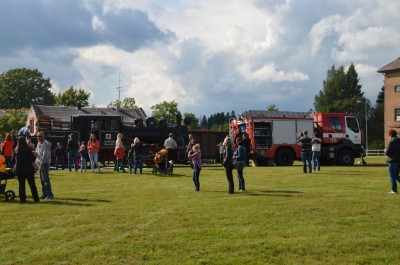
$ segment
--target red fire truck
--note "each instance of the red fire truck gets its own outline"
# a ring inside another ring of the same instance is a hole
[[[301,147],[297,142],[300,133],[307,129],[310,136],[317,131],[322,141],[321,148],[321,161],[332,165],[349,166],[354,164],[354,159],[364,155],[364,150],[362,146],[364,139],[359,120],[355,115],[342,113],[316,113],[298,112],[276,111],[248,110],[242,114],[241,118],[230,120],[229,136],[233,140],[241,136],[246,131],[251,141],[251,146],[250,155],[253,161],[256,166],[264,166],[268,165],[287,166],[293,165],[294,159],[301,160]]]

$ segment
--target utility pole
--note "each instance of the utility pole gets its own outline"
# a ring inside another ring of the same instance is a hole
[[[120,108],[121,101],[120,99],[122,88],[120,82],[120,71],[119,74],[119,83],[118,87],[114,88],[117,89],[118,93],[117,109],[118,111]]]

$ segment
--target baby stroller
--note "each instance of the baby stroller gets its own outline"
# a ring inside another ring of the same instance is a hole
[[[168,151],[165,149],[163,149],[161,150],[155,154],[154,159],[155,165],[152,171],[153,174],[157,174],[158,173],[166,175],[172,175],[173,168],[173,164],[172,161],[168,161]]]
[[[5,160],[4,156],[0,155],[0,201],[5,201],[14,200],[15,198],[15,192],[12,190],[6,190],[7,184],[7,180],[15,177],[12,169],[10,168],[6,168],[5,164]]]

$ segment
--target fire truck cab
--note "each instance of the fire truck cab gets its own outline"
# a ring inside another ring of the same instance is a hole
[[[351,114],[335,113],[317,113],[277,111],[248,110],[238,119],[230,119],[229,137],[234,140],[245,132],[248,134],[251,142],[250,158],[252,159],[255,166],[264,166],[268,165],[287,166],[293,165],[295,159],[301,160],[301,146],[297,143],[299,134],[305,130],[309,132],[310,138],[317,131],[322,141],[321,148],[321,161],[327,161],[331,164],[340,165],[354,165],[354,157],[360,157],[363,153],[362,143],[363,137],[357,117]]]

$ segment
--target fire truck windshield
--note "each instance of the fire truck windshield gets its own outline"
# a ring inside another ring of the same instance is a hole
[[[357,133],[360,131],[358,123],[356,118],[354,117],[346,117],[346,119],[347,127],[354,132]]]

